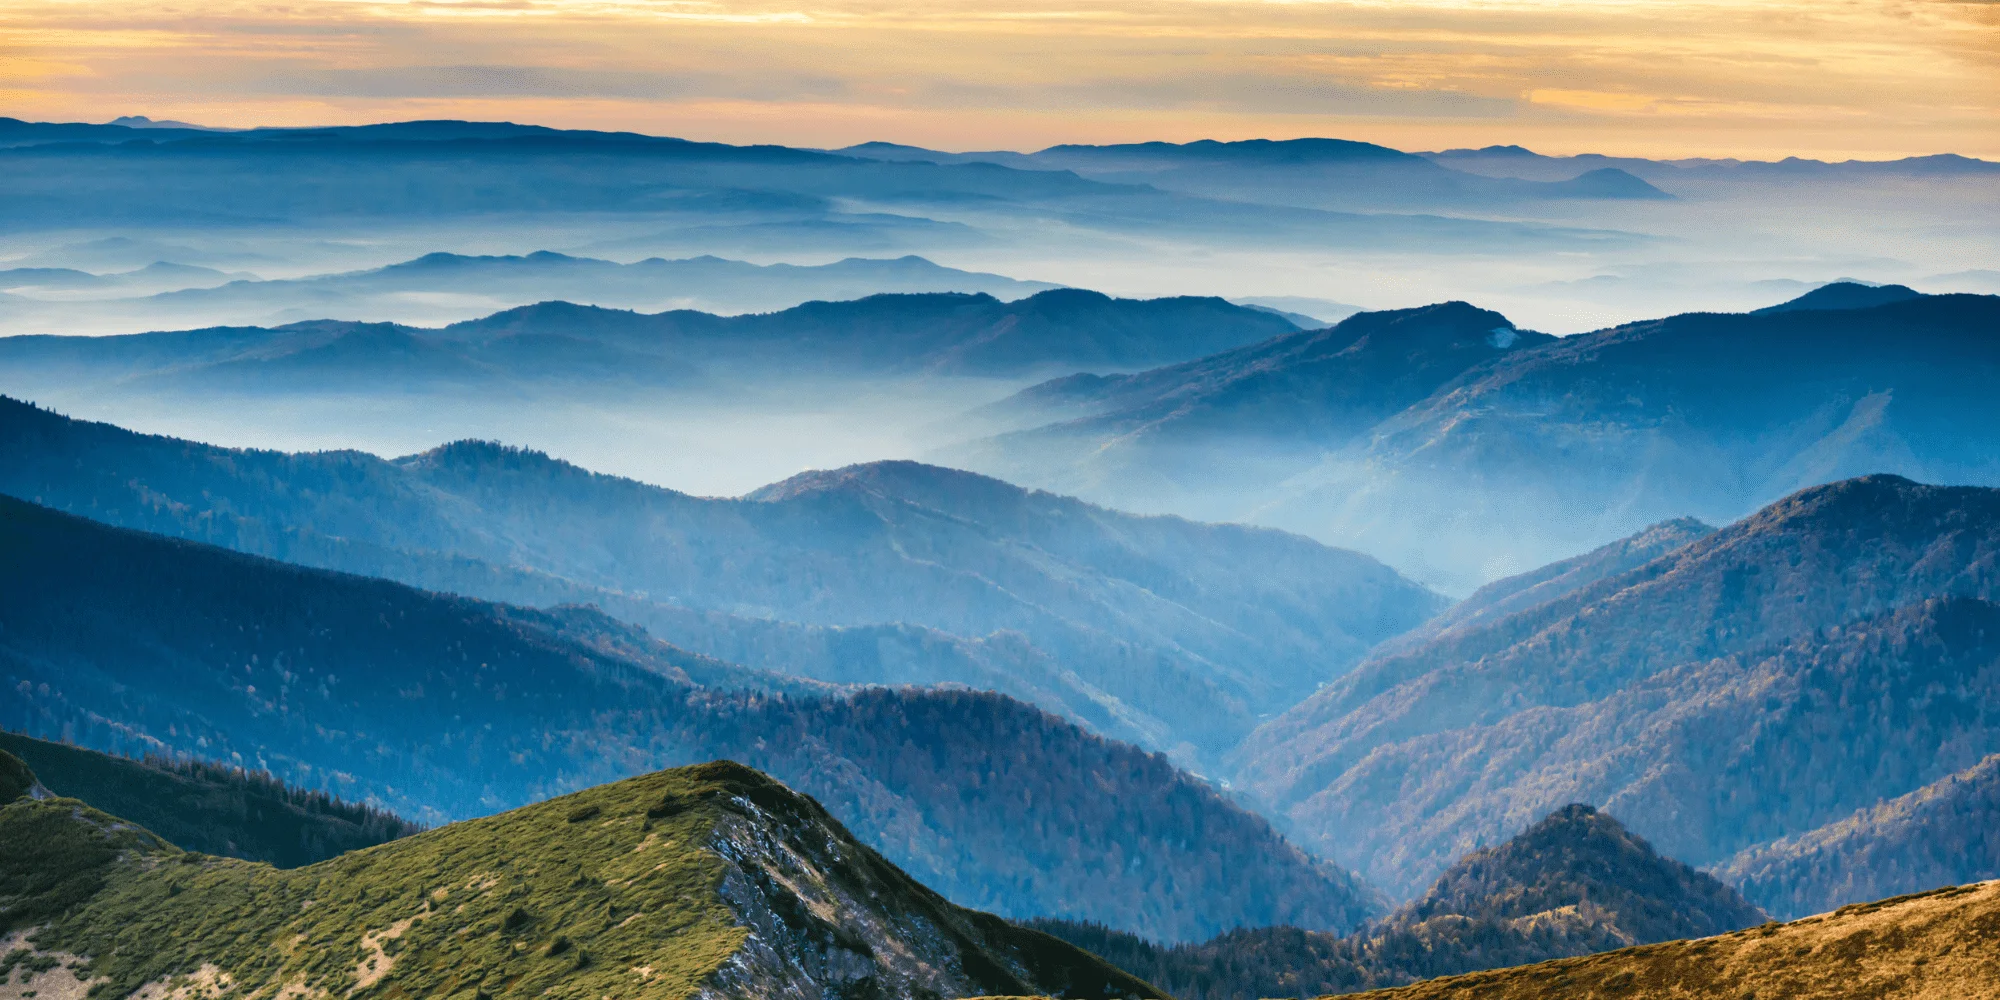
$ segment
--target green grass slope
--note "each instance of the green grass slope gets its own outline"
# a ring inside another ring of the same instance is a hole
[[[22,760],[49,791],[135,822],[183,849],[269,863],[281,868],[298,867],[417,832],[421,828],[389,812],[338,800],[321,792],[295,789],[268,775],[196,760],[174,760],[158,757],[137,760],[0,730],[0,750]],[[4,782],[0,779],[0,798],[7,798]]]
[[[944,901],[860,844],[814,802],[739,764],[718,762],[641,776],[478,820],[466,821],[297,870],[179,851],[145,830],[70,799],[17,800],[0,811],[0,920],[10,985],[86,985],[96,997],[126,997],[148,986],[251,997],[516,997],[961,996],[998,993],[1152,997],[1156,992],[1075,948]]]
[[[1847,907],[1787,924],[1768,924],[1715,937],[1637,947],[1596,955],[1426,981],[1406,987],[1347,996],[1375,1000],[1679,1000],[1686,998],[1755,998],[1763,1000],[1959,1000],[2000,996],[2000,882],[1986,882]]]

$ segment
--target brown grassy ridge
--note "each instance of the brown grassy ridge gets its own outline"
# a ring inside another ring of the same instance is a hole
[[[2000,997],[2000,879],[1851,906],[1789,923],[1772,923],[1720,936],[1637,947],[1585,957],[1437,979],[1393,989],[1346,995],[1351,1000],[1626,1000],[1973,1000]]]

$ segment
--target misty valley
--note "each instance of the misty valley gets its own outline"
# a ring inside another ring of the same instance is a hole
[[[457,120],[235,131],[139,119],[109,125],[0,120],[0,203],[0,998],[667,998],[1838,998],[2000,997],[2000,229],[2000,163],[1954,155],[1840,162],[1538,154],[1514,145],[1418,152],[1337,139],[1062,144],[1031,152],[951,152],[886,142],[809,149]]]

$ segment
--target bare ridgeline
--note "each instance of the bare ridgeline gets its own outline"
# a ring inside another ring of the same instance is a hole
[[[1928,232],[1954,204],[1993,204],[2000,166],[1961,158],[1838,164],[1559,158],[1508,149],[1416,154],[1336,140],[1087,147],[961,155],[876,143],[833,152],[458,122],[226,133],[0,121],[10,264],[0,270],[0,792],[0,997],[1165,997],[1950,998],[2000,994],[2000,658],[2000,284],[1907,240],[1892,258],[1828,218],[1868,212],[1878,234]],[[1226,295],[1102,294],[1050,276],[1186,273],[1189,259]],[[1798,238],[1810,229],[1827,260],[1879,260],[1881,283],[1799,278]],[[1498,254],[1573,280],[1512,284],[1466,262]],[[1307,257],[1355,269],[1350,283],[1302,284]],[[1451,291],[1381,302],[1381,287]]]

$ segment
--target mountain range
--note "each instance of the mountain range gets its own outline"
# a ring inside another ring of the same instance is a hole
[[[564,614],[497,605],[374,579],[288,565],[199,544],[115,528],[6,497],[0,500],[0,689],[27,730],[102,749],[199,756],[431,822],[478,816],[663,766],[730,757],[769,771],[822,803],[870,844],[950,898],[1015,917],[1072,915],[1174,941],[1208,936],[1230,926],[1284,923],[1343,930],[1378,911],[1378,895],[1354,877],[1289,845],[1268,825],[1159,756],[1101,738],[1030,706],[994,694],[944,688],[771,693],[743,686],[745,671]]]
[[[1420,579],[1458,593],[1611,541],[1652,523],[1689,515],[1714,523],[1730,521],[1799,488],[1854,475],[1886,471],[1937,482],[2000,483],[1987,430],[2000,424],[1988,386],[2000,373],[2000,296],[1923,295],[1885,302],[1829,287],[1789,310],[1752,315],[1688,314],[1557,339],[1520,334],[1500,315],[1460,304],[1354,316],[1329,330],[1298,332],[1267,344],[1115,379],[1053,380],[997,405],[1021,430],[937,452],[938,460],[1134,510],[1267,524],[1366,549]]]
[[[1197,141],[1185,143],[1150,142],[1112,145],[1064,144],[1031,153],[977,152],[956,154],[879,142],[850,146],[837,152],[892,162],[926,162],[944,164],[987,163],[1028,170],[1062,171],[1101,181],[1138,184],[1203,196],[1341,209],[1394,207],[1410,210],[1493,208],[1514,203],[1564,199],[1670,199],[1674,196],[1617,166],[1596,166],[1559,180],[1530,180],[1455,170],[1444,160],[1351,140],[1307,138],[1290,140]]]
[[[10,389],[266,394],[285,392],[387,395],[415,390],[616,392],[643,389],[732,389],[738,384],[790,378],[937,374],[1013,378],[1080,368],[1127,371],[1294,332],[1298,326],[1274,312],[1201,297],[1125,301],[1082,290],[1057,289],[1005,303],[985,293],[882,294],[844,302],[810,302],[773,313],[722,316],[689,310],[649,314],[555,301],[528,305],[437,329],[319,319],[274,328],[233,327],[115,336],[14,336],[0,339]]]
[[[703,499],[586,471],[537,453],[466,441],[392,461],[356,453],[290,454],[222,449],[67,419],[29,405],[0,401],[0,446],[13,458],[0,472],[0,492],[111,523],[487,599],[542,606],[588,602],[694,652],[841,684],[966,682],[1033,700],[1113,736],[1170,752],[1190,767],[1215,761],[1263,718],[1291,706],[1360,658],[1375,643],[1420,624],[1444,602],[1368,557],[1271,530],[1129,515],[977,476],[913,463],[883,463],[797,477],[737,500]]]
[[[942,266],[915,255],[892,259],[850,258],[819,265],[757,264],[711,256],[670,260],[654,257],[628,263],[538,250],[524,255],[467,255],[438,252],[376,268],[271,280],[202,267],[157,262],[134,272],[101,275],[70,267],[18,267],[0,271],[0,313],[12,333],[85,334],[130,333],[161,329],[164,323],[192,326],[276,325],[322,319],[440,325],[473,319],[505,309],[558,300],[610,308],[646,310],[697,309],[724,314],[773,312],[816,300],[843,301],[876,294],[956,292],[1012,300],[1059,286]]]
[[[1455,858],[1564,801],[1607,807],[1672,858],[1731,871],[1733,857],[1785,837],[1799,837],[1974,766],[2000,745],[1992,691],[2000,661],[1992,639],[2000,634],[2000,489],[1923,486],[1895,476],[1874,476],[1804,490],[1742,521],[1693,538],[1650,561],[1482,624],[1473,622],[1372,658],[1254,734],[1238,753],[1235,775],[1310,844],[1361,870],[1392,893],[1411,893]],[[1885,867],[1863,876],[1816,869],[1829,883],[1790,878],[1742,882],[1752,901],[1791,914],[1804,898],[1825,902],[1898,876],[1885,855]],[[1968,854],[1957,875],[1932,870],[1918,877],[1948,884],[1992,876],[1986,860]]]
[[[1026,221],[1120,236],[1253,239],[1253,233],[1288,244],[1385,248],[1584,245],[1607,235],[1513,222],[1251,204],[1133,184],[1087,179],[1067,170],[1021,169],[995,164],[894,161],[771,145],[740,146],[645,135],[450,121],[220,133],[0,121],[0,159],[23,195],[5,214],[10,226],[37,229],[101,226],[257,227],[314,223],[331,227],[367,220],[406,226],[414,220],[483,224],[505,214],[540,226],[560,218],[622,217],[592,249],[698,245],[702,252],[782,249],[794,253],[910,244],[977,246]]]
[[[83,261],[116,257],[119,270],[164,261],[287,277],[373,269],[435,251],[502,257],[542,250],[617,261],[711,255],[798,265],[919,254],[960,267],[1148,296],[1192,288],[1236,298],[1295,296],[1385,308],[1457,296],[1502,308],[1521,324],[1557,333],[1591,329],[1680,308],[1745,309],[1781,288],[1802,290],[1856,272],[1930,291],[1996,291],[1993,275],[1963,262],[1992,256],[1992,223],[1964,206],[1990,203],[1999,174],[1992,163],[1957,156],[1840,164],[1661,161],[1603,156],[1543,157],[1517,147],[1420,153],[1334,138],[1055,147],[1032,153],[948,153],[876,142],[840,151],[693,142],[663,137],[476,122],[404,122],[346,128],[207,130],[0,121],[0,161],[23,195],[6,212],[20,240],[19,266],[88,267]],[[178,313],[177,325],[258,324],[322,318],[437,323],[520,303],[493,301],[494,287],[383,298],[364,312],[323,287],[297,287],[289,304],[242,314]],[[133,314],[80,309],[70,330],[44,304],[0,301],[8,315],[34,314],[37,332],[130,332]],[[92,245],[116,241],[175,250],[144,255],[98,253]],[[599,302],[652,310],[674,305],[734,312],[717,302]]]

